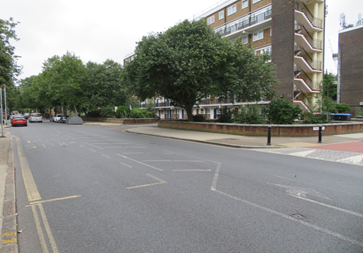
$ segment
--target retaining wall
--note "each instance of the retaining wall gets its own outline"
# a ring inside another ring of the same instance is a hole
[[[252,136],[266,136],[268,131],[268,126],[272,126],[271,131],[272,136],[290,137],[299,136],[301,137],[306,136],[318,136],[318,131],[313,129],[315,126],[315,129],[320,126],[311,124],[307,125],[303,124],[293,125],[257,125],[239,124],[217,123],[199,123],[180,121],[162,120],[157,123],[159,127],[188,130],[219,133]],[[338,123],[322,124],[325,128],[322,135],[330,135],[354,133],[363,133],[363,122],[345,122],[343,123]]]
[[[110,123],[129,124],[138,124],[155,123],[156,121],[156,119],[152,118],[137,118],[133,119],[133,118],[128,119],[114,118],[108,118],[90,117],[82,117],[83,121],[96,122],[106,122]]]

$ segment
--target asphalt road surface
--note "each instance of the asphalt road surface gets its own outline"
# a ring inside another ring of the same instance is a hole
[[[123,132],[124,126],[105,127],[99,126],[73,126],[46,122],[28,124],[28,127],[12,127],[15,155],[18,225],[21,232],[18,239],[20,252],[159,252],[307,252],[363,252],[363,168],[359,166],[293,156],[240,149],[236,149],[127,133]]]

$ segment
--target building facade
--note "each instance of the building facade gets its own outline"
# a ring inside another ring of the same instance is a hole
[[[247,47],[250,43],[258,56],[263,53],[270,54],[272,61],[276,66],[279,83],[277,90],[279,97],[292,101],[304,110],[315,111],[320,91],[320,85],[323,78],[325,4],[325,0],[226,0],[195,18],[196,20],[205,19],[209,26],[217,33],[233,42],[240,39]],[[249,104],[251,102],[235,103],[228,101],[221,102],[214,98],[207,98],[195,106],[194,114],[204,114],[208,118],[213,119],[217,117],[219,108],[227,106],[238,110],[238,106]],[[162,98],[156,98],[156,108],[161,118],[185,118],[186,115],[181,108],[172,108],[169,101]],[[260,101],[259,104],[268,104],[270,101]],[[125,63],[133,58],[129,55],[125,60]]]
[[[360,78],[360,72],[363,68],[363,26],[362,21],[355,26],[349,27],[339,31],[339,49],[338,60],[339,64],[338,75],[338,102],[345,103],[349,105],[352,110],[351,113],[355,114],[356,107],[360,107],[363,111],[363,82]]]

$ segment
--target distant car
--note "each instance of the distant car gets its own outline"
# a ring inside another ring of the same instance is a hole
[[[65,115],[59,114],[55,115],[53,118],[53,122],[58,122],[61,118],[62,117]]]
[[[38,122],[42,123],[43,121],[41,113],[31,113],[29,119],[29,121],[30,123],[34,122]]]
[[[27,121],[25,117],[23,116],[14,116],[11,121],[11,124],[12,126],[21,125],[27,126]]]
[[[24,113],[23,117],[24,116],[27,120],[29,118],[30,114],[31,113]]]
[[[66,119],[70,116],[62,116],[58,122],[61,123],[66,123]]]

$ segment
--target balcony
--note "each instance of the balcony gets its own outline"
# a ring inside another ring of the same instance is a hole
[[[323,51],[322,48],[322,42],[321,40],[317,40],[311,39],[311,41],[308,40],[303,34],[295,33],[295,41],[299,46],[303,47],[306,51],[306,52],[311,53],[317,52],[318,53]]]
[[[316,93],[314,94],[320,93],[320,90],[316,90],[312,89],[310,85],[308,84],[307,80],[305,80],[301,78],[294,78],[294,83],[298,89],[302,92],[306,94],[311,93]]]
[[[307,73],[321,73],[322,71],[322,62],[320,61],[310,61],[312,60],[307,61],[304,57],[300,56],[294,56],[294,62],[297,66],[299,68],[303,70]]]
[[[228,24],[224,27],[220,27],[215,29],[215,32],[220,34],[223,36],[228,37],[232,39],[241,35],[241,33],[251,33],[254,31],[261,29],[265,27],[267,22],[271,20],[272,9],[269,9],[265,11],[256,15],[254,14],[248,15],[234,21]]]
[[[310,20],[304,12],[299,10],[295,10],[295,20],[299,23],[305,26],[309,32],[319,32],[323,31],[322,26],[322,20],[320,19],[314,18],[313,21]]]

